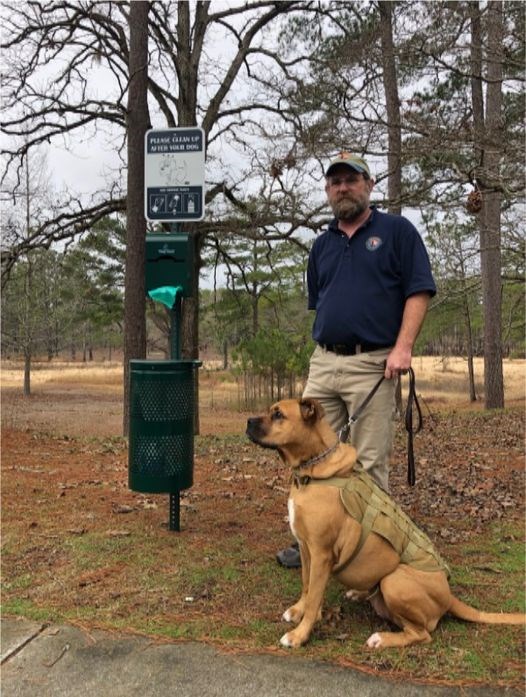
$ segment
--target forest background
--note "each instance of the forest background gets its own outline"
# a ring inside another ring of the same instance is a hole
[[[2,4],[5,76],[3,90],[2,357],[24,360],[24,394],[31,394],[31,361],[59,356],[87,362],[102,351],[108,360],[137,358],[168,355],[169,314],[144,297],[144,238],[158,227],[144,221],[144,133],[148,127],[203,126],[207,144],[207,207],[205,221],[185,226],[195,243],[196,288],[183,307],[183,355],[208,359],[243,376],[247,405],[261,395],[275,397],[293,392],[305,376],[312,347],[310,336],[312,316],[306,309],[306,263],[310,245],[331,218],[322,193],[325,163],[343,148],[368,158],[376,178],[373,200],[382,209],[408,216],[417,226],[428,247],[438,288],[416,348],[418,355],[465,356],[471,400],[476,398],[472,359],[483,355],[485,406],[504,406],[503,357],[524,357],[524,4],[519,2],[248,2],[54,2]],[[93,152],[76,166],[57,164],[57,155]],[[94,157],[101,160],[97,180],[88,177]]]

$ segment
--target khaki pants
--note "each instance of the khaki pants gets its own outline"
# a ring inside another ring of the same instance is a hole
[[[318,399],[323,406],[327,420],[337,433],[347,423],[349,416],[353,415],[368,395],[384,371],[384,362],[391,349],[386,349],[349,356],[341,356],[317,346],[311,358],[308,379],[303,396]],[[388,492],[388,467],[392,446],[395,381],[385,379],[356,422],[351,427],[349,441],[356,448],[358,462],[376,481],[384,490]]]

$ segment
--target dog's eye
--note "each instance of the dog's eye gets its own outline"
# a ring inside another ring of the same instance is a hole
[[[271,420],[280,420],[284,418],[284,417],[281,411],[279,410],[277,410],[273,412],[271,416]]]

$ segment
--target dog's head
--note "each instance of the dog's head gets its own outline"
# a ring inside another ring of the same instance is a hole
[[[334,442],[335,434],[323,418],[324,413],[321,405],[314,399],[305,398],[298,400],[283,400],[272,405],[268,413],[262,416],[248,418],[246,434],[253,442],[261,446],[277,450],[285,462],[293,466],[308,459],[321,452]]]

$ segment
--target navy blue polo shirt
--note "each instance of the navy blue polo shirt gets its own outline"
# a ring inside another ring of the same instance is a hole
[[[309,309],[317,310],[312,332],[314,340],[324,344],[344,344],[367,343],[389,346],[395,344],[400,328],[406,299],[416,293],[427,292],[433,297],[436,292],[428,255],[423,242],[415,227],[406,218],[381,212],[372,207],[371,217],[349,239],[338,227],[337,220],[333,220],[326,231],[315,240],[309,256],[308,273]]]

